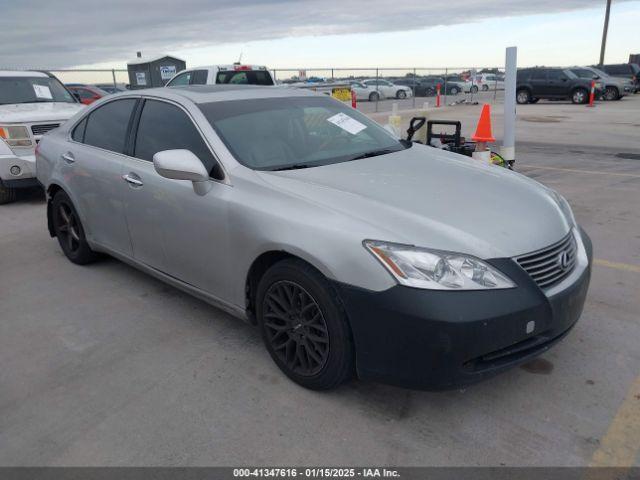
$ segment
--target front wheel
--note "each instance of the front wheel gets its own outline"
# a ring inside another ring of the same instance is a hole
[[[379,100],[379,94],[376,92],[371,92],[369,96],[369,101],[374,102]]]
[[[572,103],[577,104],[582,104],[586,103],[588,99],[588,95],[587,90],[580,88],[573,91],[571,99],[572,99]]]
[[[408,96],[407,95],[406,91],[402,90],[398,90],[396,94],[396,97],[399,99],[404,99]]]
[[[265,345],[271,357],[284,374],[303,387],[316,390],[333,389],[354,375],[354,352],[347,317],[337,293],[327,279],[311,266],[297,259],[288,259],[277,263],[268,270],[260,281],[257,290],[256,312]]]
[[[475,85],[474,85],[470,88],[470,92],[473,93],[477,93],[478,91],[478,87]]]
[[[489,90],[489,86],[487,84],[483,84],[485,85],[482,85],[482,89],[483,91],[487,91]]]
[[[608,101],[618,100],[620,98],[619,93],[617,88],[609,86],[605,88],[604,99]]]
[[[5,204],[10,203],[15,201],[16,197],[16,190],[12,188],[6,187],[0,184],[0,204]]]
[[[92,251],[86,240],[85,234],[80,219],[74,206],[71,200],[64,191],[60,191],[54,195],[52,202],[52,216],[54,232],[65,255],[70,261],[76,264],[82,265],[90,263],[94,261],[98,258],[98,254]]]
[[[450,94],[454,96],[458,94],[459,92],[459,91],[457,87],[452,87],[450,91]]]

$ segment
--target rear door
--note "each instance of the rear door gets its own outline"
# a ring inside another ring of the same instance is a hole
[[[63,157],[66,178],[82,217],[83,224],[90,239],[119,253],[129,256],[132,252],[125,216],[123,198],[126,191],[126,185],[121,176],[123,165],[127,163],[125,150],[131,118],[138,99],[134,98],[127,98],[107,102],[86,116],[72,131],[72,141],[68,143],[68,148]]]
[[[228,258],[227,225],[227,199],[232,190],[228,185],[215,181],[222,177],[222,170],[189,114],[179,105],[159,99],[146,99],[138,114],[137,125],[131,158],[125,169],[125,174],[136,180],[129,184],[126,195],[126,213],[135,259],[193,286],[197,287],[219,297],[226,296],[226,267]],[[210,173],[214,187],[205,195],[198,195],[194,191],[192,182],[168,179],[160,176],[155,170],[153,164],[153,155],[158,152],[172,149],[189,149],[200,159]]]
[[[547,69],[535,69],[531,71],[530,82],[532,90],[532,95],[534,98],[540,96],[549,96],[549,91],[547,77]]]

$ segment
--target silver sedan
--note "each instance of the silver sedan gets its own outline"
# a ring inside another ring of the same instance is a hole
[[[312,389],[331,389],[354,376],[423,389],[449,388],[478,381],[541,354],[567,334],[581,314],[590,278],[591,245],[562,196],[515,172],[419,144],[397,140],[379,125],[339,101],[303,90],[240,86],[194,86],[133,91],[103,98],[42,139],[37,152],[37,177],[46,189],[49,230],[71,262],[87,265],[107,253],[259,327],[273,361],[295,382]]]

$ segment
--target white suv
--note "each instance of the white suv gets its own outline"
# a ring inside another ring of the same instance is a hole
[[[239,84],[262,85],[271,86],[275,84],[270,72],[265,66],[247,65],[233,64],[231,65],[220,65],[206,66],[182,70],[169,80],[165,87],[193,85],[232,84]]]
[[[75,98],[56,78],[47,73],[31,71],[0,71],[0,205],[15,200],[16,189],[39,185],[36,179],[34,150],[36,145],[45,133],[57,127],[84,107]]]

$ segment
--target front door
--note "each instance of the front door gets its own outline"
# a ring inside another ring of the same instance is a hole
[[[205,195],[197,195],[190,181],[169,179],[159,176],[153,165],[153,155],[160,151],[175,149],[186,149],[191,151],[200,159],[211,174],[215,176],[217,163],[210,150],[191,118],[183,109],[175,104],[158,100],[145,100],[139,121],[131,159],[125,169],[124,175],[129,186],[126,198],[126,214],[135,258],[144,263],[173,277],[223,299],[228,297],[227,270],[229,257],[227,220],[228,198],[233,189],[227,185],[211,180],[213,188]]]

